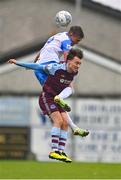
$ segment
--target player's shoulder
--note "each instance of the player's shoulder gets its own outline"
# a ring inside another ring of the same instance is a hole
[[[57,70],[61,69],[65,70],[66,68],[66,63],[64,62],[62,63],[53,63],[52,67],[53,65],[53,69],[54,68]]]
[[[55,36],[56,38],[64,40],[64,39],[68,39],[69,37],[68,38],[68,33],[66,32],[59,32],[61,33],[57,33]]]
[[[61,70],[66,70],[66,64],[64,63],[54,63],[46,65],[46,69],[49,73],[54,75],[56,71]]]

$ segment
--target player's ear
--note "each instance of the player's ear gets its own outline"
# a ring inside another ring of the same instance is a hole
[[[71,32],[70,31],[69,36],[73,36],[73,33]]]

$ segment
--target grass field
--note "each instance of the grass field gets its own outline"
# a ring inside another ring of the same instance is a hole
[[[121,164],[114,164],[94,163],[80,163],[74,162],[70,164],[63,163],[57,162],[47,162],[27,161],[17,161],[3,160],[1,161],[0,162],[0,179],[121,179]]]

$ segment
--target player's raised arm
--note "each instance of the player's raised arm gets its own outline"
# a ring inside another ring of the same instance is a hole
[[[8,62],[8,63],[17,65],[18,66],[24,67],[25,68],[35,70],[45,70],[46,65],[41,65],[37,63],[31,63],[19,62],[14,59],[10,59]]]
[[[46,72],[48,74],[54,74],[56,70],[57,70],[62,67],[62,65],[57,63],[50,64],[48,65],[44,65],[36,63],[31,63],[19,62],[14,59],[10,59],[8,62],[8,63],[18,65],[16,66],[20,66],[28,69],[37,70],[42,70]]]
[[[68,53],[68,51],[66,51],[63,53],[64,59],[64,61],[66,61]]]
[[[40,55],[40,53],[39,51],[34,60],[34,64],[35,63],[37,62]]]

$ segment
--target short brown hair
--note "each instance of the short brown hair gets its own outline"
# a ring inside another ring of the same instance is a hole
[[[71,26],[69,32],[68,31],[69,35],[71,33],[76,36],[77,36],[82,39],[83,37],[84,39],[84,33],[81,27],[79,26]]]

